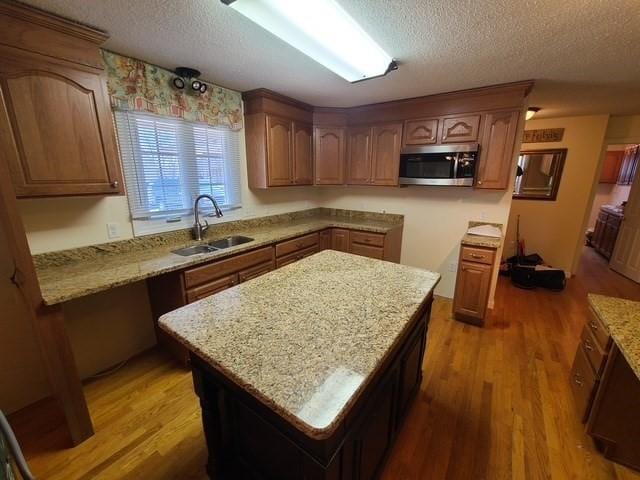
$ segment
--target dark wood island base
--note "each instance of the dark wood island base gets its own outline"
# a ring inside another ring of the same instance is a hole
[[[191,354],[195,390],[200,398],[204,428],[209,454],[207,471],[211,479],[338,480],[366,480],[378,477],[422,380],[422,365],[426,344],[426,336],[433,296],[430,294],[370,380],[352,400],[352,404],[328,437],[311,437],[221,374],[195,354]]]

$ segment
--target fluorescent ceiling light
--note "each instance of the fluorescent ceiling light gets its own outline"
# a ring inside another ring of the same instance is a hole
[[[527,110],[526,114],[525,119],[528,120],[532,119],[536,114],[537,112],[541,110],[539,107],[529,107]]]
[[[383,75],[398,68],[393,58],[383,51],[342,7],[334,0],[220,0],[256,23],[350,82],[354,82]]]

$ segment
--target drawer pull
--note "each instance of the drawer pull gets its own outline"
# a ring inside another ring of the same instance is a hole
[[[484,259],[485,257],[484,255],[474,254],[476,253],[471,253],[470,256],[475,259]]]
[[[585,340],[584,343],[584,345],[585,349],[589,351],[593,351],[593,347],[590,342],[589,340]]]
[[[574,377],[574,381],[577,385],[582,387],[584,384],[584,382],[580,380],[580,376],[577,374],[575,374]]]
[[[596,322],[592,321],[591,321],[589,325],[590,325],[590,327],[594,330],[598,330],[598,326]]]

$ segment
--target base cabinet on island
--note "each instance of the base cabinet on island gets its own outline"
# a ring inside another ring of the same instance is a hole
[[[346,480],[370,480],[379,476],[408,410],[422,380],[422,368],[432,297],[429,297],[407,331],[400,339],[379,371],[356,398],[352,407],[338,420],[339,424],[328,437],[311,437],[216,371],[205,361],[192,354],[192,365],[195,389],[200,399],[204,429],[209,453],[207,471],[211,479]]]
[[[640,411],[640,380],[596,314],[592,311],[583,329],[570,375],[570,383],[579,417],[586,426],[587,433],[593,437],[598,448],[606,458],[640,471],[640,418],[635,412]]]

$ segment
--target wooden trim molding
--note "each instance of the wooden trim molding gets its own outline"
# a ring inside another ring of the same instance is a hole
[[[39,348],[43,365],[46,370],[52,391],[62,407],[73,444],[76,445],[93,435],[93,427],[65,325],[61,307],[44,307],[35,269],[22,222],[19,216],[16,198],[5,156],[0,156],[0,221],[6,234],[10,253],[14,262],[15,273],[12,280],[21,292],[27,304],[30,318]]]

